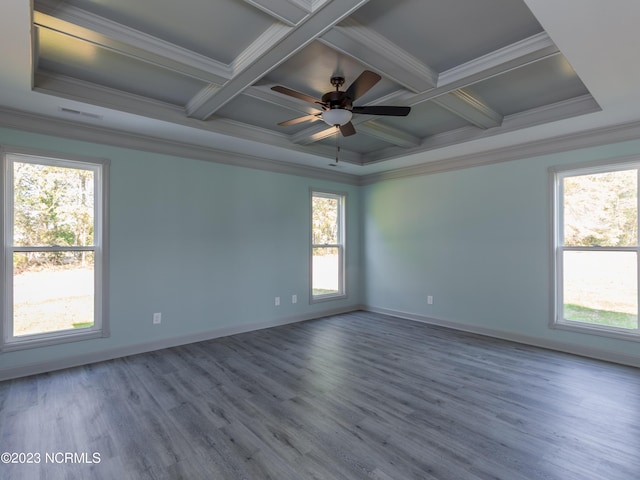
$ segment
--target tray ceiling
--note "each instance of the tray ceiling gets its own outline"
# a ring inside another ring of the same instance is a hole
[[[534,126],[596,112],[601,109],[586,86],[523,0],[458,0],[436,1],[412,0],[215,0],[188,0],[160,3],[150,0],[34,0],[32,16],[32,91],[56,98],[61,110],[106,109],[194,130],[325,158],[333,158],[339,140],[341,161],[357,166],[378,164],[404,156],[504,134]],[[379,74],[382,79],[353,104],[360,105],[395,105],[412,107],[408,117],[387,117],[355,114],[352,121],[357,133],[349,137],[337,136],[336,129],[319,120],[280,127],[279,122],[318,112],[318,106],[271,90],[277,84],[318,99],[333,89],[329,79],[337,74],[345,77],[344,91],[365,69]]]

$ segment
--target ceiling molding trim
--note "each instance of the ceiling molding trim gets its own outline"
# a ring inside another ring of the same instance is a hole
[[[420,145],[420,139],[413,135],[381,123],[376,121],[370,121],[359,124],[357,129],[358,133],[364,134],[384,141],[392,143],[397,146],[407,148],[414,148]]]
[[[390,41],[385,37],[352,19],[348,18],[325,33],[319,40],[330,47],[352,57],[358,61],[409,89],[415,93],[421,92],[436,87],[438,80],[438,73]]]
[[[488,165],[581,149],[636,140],[640,139],[640,121],[632,123],[590,130],[542,140],[535,141],[497,149],[430,162],[415,166],[398,169],[392,171],[366,175],[361,177],[360,185],[374,184],[382,181],[422,175],[428,175],[461,169]]]
[[[499,69],[498,75],[549,56],[561,53],[546,32],[542,32],[494,51],[441,73],[439,79],[438,87],[456,84],[460,82],[467,83],[480,74],[483,79],[487,78],[487,72],[491,72],[495,69]]]
[[[334,155],[335,149],[321,145],[304,146],[292,144],[289,136],[239,122],[234,122],[230,120],[214,119],[207,121],[202,121],[186,117],[182,108],[173,105],[101,86],[66,76],[41,72],[36,75],[37,85],[33,91],[62,98],[133,114],[140,115],[155,119],[214,133],[233,136],[245,140],[268,143],[270,145],[309,154],[330,158]],[[345,162],[361,165],[361,154],[342,149],[342,156]]]
[[[292,164],[285,162],[230,152],[209,147],[197,146],[155,137],[133,134],[129,132],[119,131],[41,116],[10,109],[0,108],[0,127],[94,143],[135,150],[224,164],[244,168],[248,168],[283,174],[293,175],[354,185],[359,183],[357,176],[336,171]]]
[[[242,52],[235,58],[231,65],[231,68],[234,76],[241,72],[252,65],[273,48],[293,30],[290,26],[278,23],[274,23],[260,35]]]
[[[192,113],[196,111],[204,105],[211,99],[220,88],[219,86],[213,84],[209,84],[203,88],[190,99],[184,107],[184,111],[187,116],[192,116]]]
[[[414,96],[410,105],[417,105],[453,91],[464,88],[479,82],[508,72],[561,53],[558,48],[552,43],[547,34],[543,32],[493,52],[441,73],[437,87],[423,92]]]
[[[36,73],[33,91],[73,101],[78,101],[96,106],[110,108],[129,113],[175,122],[176,118],[184,118],[184,110],[180,107],[146,97],[125,92],[64,75],[41,71]]]
[[[311,7],[307,2],[303,2],[291,0],[243,0],[247,3],[266,13],[270,16],[279,20],[288,25],[293,26],[302,22],[311,12]]]
[[[236,72],[234,76],[207,101],[189,114],[193,117],[204,120],[211,116],[220,108],[258,80],[262,78],[285,61],[324,33],[334,25],[348,16],[369,1],[367,0],[341,0],[340,2],[332,1],[312,15],[301,25],[294,27],[290,27],[290,32],[273,48],[264,52],[262,56],[251,56],[252,63],[243,62],[243,69]]]
[[[398,157],[430,151],[470,141],[494,136],[534,126],[601,111],[600,107],[590,95],[585,95],[580,97],[537,108],[524,112],[504,117],[502,124],[498,127],[487,129],[483,129],[473,126],[468,126],[434,135],[423,140],[418,148],[396,152],[393,148],[380,150],[363,156],[363,165],[372,164]]]
[[[496,127],[500,125],[503,120],[503,116],[496,112],[478,98],[462,90],[457,90],[437,97],[432,100],[436,104],[475,125],[484,129]]]
[[[141,61],[166,68],[179,73],[211,83],[223,83],[232,77],[232,68],[228,65],[144,33],[116,23],[74,7],[67,6],[61,14],[57,17],[34,11],[34,25],[49,29]]]

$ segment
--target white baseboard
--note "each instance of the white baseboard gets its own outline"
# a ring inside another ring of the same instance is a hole
[[[134,355],[227,336],[295,323],[311,320],[327,316],[342,314],[363,309],[360,306],[325,310],[311,314],[297,315],[264,322],[258,322],[219,328],[213,330],[139,344],[80,355],[73,356],[15,367],[0,369],[0,381],[44,373]]]
[[[586,346],[551,340],[505,331],[430,317],[412,313],[369,306],[362,307],[367,311],[444,327],[466,332],[514,342],[547,349],[605,361],[640,368],[640,357],[613,352]]]

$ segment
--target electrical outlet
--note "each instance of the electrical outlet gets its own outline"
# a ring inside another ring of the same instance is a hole
[[[153,314],[153,324],[160,324],[161,322],[161,313],[159,312]]]
[[[297,302],[297,295],[293,294],[295,295],[292,295],[291,300],[292,304],[296,304]]]
[[[275,298],[275,306],[280,306],[280,298],[281,297],[277,296]]]
[[[427,298],[427,303],[430,305],[432,305],[434,301],[433,296],[429,295]]]

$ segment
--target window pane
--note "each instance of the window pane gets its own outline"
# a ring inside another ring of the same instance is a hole
[[[94,223],[94,174],[91,170],[67,168],[49,165],[14,162],[14,245],[19,246],[89,246],[93,245]]]
[[[339,244],[338,229],[338,224],[339,200],[336,198],[327,198],[314,196],[312,199],[312,243],[317,245],[320,244]]]
[[[13,300],[13,319],[14,335],[19,336],[73,329],[92,327],[94,323],[94,252],[89,252],[22,252],[14,253]]]
[[[637,184],[637,170],[617,171],[568,177],[564,179],[563,189],[564,195],[564,244],[568,246],[636,246],[638,239]]]
[[[340,289],[339,279],[340,277],[340,260],[339,249],[334,247],[318,247],[313,249],[312,276],[312,291],[313,295],[340,294]]]
[[[563,253],[563,289],[564,319],[569,320],[630,329],[638,329],[637,276],[637,260],[635,252],[584,252],[568,251]]]

